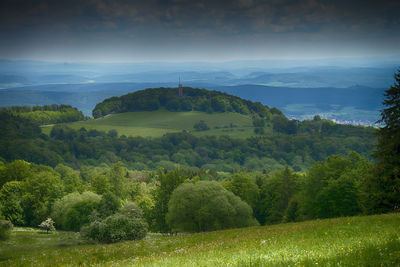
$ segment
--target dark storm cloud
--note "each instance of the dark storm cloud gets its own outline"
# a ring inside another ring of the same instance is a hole
[[[51,24],[64,23],[75,26],[80,23],[85,22],[92,25],[92,27],[107,28],[107,22],[139,24],[145,24],[155,26],[193,27],[212,26],[223,28],[222,24],[225,22],[230,25],[235,24],[235,29],[240,29],[244,26],[254,25],[256,29],[262,25],[287,25],[287,27],[301,27],[311,24],[321,24],[340,23],[351,24],[355,23],[367,25],[376,24],[382,26],[390,26],[399,22],[397,14],[400,8],[398,1],[318,1],[314,0],[298,1],[289,0],[283,1],[267,1],[247,0],[225,1],[198,1],[172,0],[162,1],[158,0],[136,1],[95,0],[83,1],[72,0],[68,1],[40,0],[25,1],[17,0],[3,0],[1,4],[1,21],[3,27],[9,27],[38,26]]]
[[[97,48],[109,44],[125,49],[126,41],[137,47],[150,42],[162,42],[167,46],[177,41],[183,41],[182,45],[190,45],[206,40],[208,46],[239,45],[230,43],[246,40],[253,46],[286,42],[296,40],[300,43],[312,40],[328,42],[330,38],[335,41],[352,42],[356,38],[366,41],[375,46],[374,39],[379,39],[383,42],[388,42],[397,36],[400,28],[399,10],[400,5],[397,0],[380,1],[308,0],[303,1],[285,0],[281,1],[275,0],[264,1],[258,0],[213,1],[205,0],[201,1],[173,0],[164,1],[158,0],[135,1],[115,0],[62,1],[50,0],[3,0],[0,5],[0,36],[3,40],[0,46],[2,50],[14,44],[14,53],[18,46],[25,47],[27,42],[33,47],[43,45],[47,42],[55,48],[60,46],[60,42],[81,47],[94,46],[97,42]]]
[[[175,30],[183,29],[196,30],[209,29],[213,31],[228,32],[281,32],[301,30],[316,30],[327,27],[332,27],[360,29],[367,26],[386,29],[399,26],[399,19],[398,12],[400,8],[398,1],[318,1],[314,0],[298,1],[289,0],[283,1],[267,1],[247,0],[225,1],[195,1],[175,0],[163,1],[149,0],[145,1],[99,0],[79,1],[75,0],[65,1],[43,0],[22,1],[18,0],[6,0],[1,3],[0,19],[2,30],[25,30],[39,27],[52,28],[61,28],[86,31],[95,30],[102,31],[122,29],[144,26],[148,28]]]

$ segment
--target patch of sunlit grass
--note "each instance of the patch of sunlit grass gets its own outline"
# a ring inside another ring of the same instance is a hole
[[[210,135],[220,136],[227,135],[237,138],[246,138],[254,135],[254,128],[252,124],[252,116],[232,112],[218,113],[208,113],[196,111],[184,112],[171,112],[164,109],[155,111],[128,112],[124,113],[114,114],[94,120],[90,120],[83,122],[75,122],[66,124],[70,127],[77,130],[83,127],[89,130],[93,129],[107,132],[113,129],[117,131],[119,135],[150,137],[160,137],[167,133],[180,132],[184,130],[197,136]],[[194,131],[193,125],[203,119],[211,129],[205,131]],[[49,135],[53,126],[42,127],[42,132]],[[271,133],[271,127],[265,127],[266,133]]]

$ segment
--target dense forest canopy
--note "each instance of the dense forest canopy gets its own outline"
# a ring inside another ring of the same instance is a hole
[[[288,167],[281,171],[267,172],[240,172],[223,174],[207,170],[175,169],[168,171],[161,169],[157,171],[137,171],[128,169],[123,163],[119,162],[111,165],[85,166],[75,170],[63,164],[59,164],[54,168],[18,160],[5,164],[0,161],[0,214],[14,224],[22,226],[35,226],[50,216],[58,229],[78,231],[81,229],[88,237],[107,242],[114,242],[125,238],[116,240],[98,235],[105,223],[113,219],[125,223],[131,223],[140,218],[135,225],[144,231],[149,227],[151,231],[161,232],[182,231],[202,231],[261,224],[269,224],[372,213],[377,212],[370,207],[370,189],[367,185],[374,175],[374,164],[353,151],[346,156],[333,155],[321,162],[317,162],[305,173],[294,172]]]
[[[320,161],[333,154],[345,154],[353,150],[367,157],[371,152],[375,141],[373,137],[374,129],[370,128],[338,125],[324,120],[315,120],[302,122],[294,125],[295,133],[285,133],[286,128],[281,125],[272,136],[256,136],[246,139],[237,139],[226,136],[217,137],[213,136],[197,137],[185,132],[167,134],[159,138],[151,138],[119,136],[115,129],[108,132],[87,129],[74,130],[65,125],[56,125],[48,136],[40,133],[40,128],[27,120],[5,112],[0,112],[2,119],[0,126],[0,156],[7,162],[20,159],[40,164],[55,166],[60,163],[68,164],[72,167],[77,168],[82,165],[98,165],[104,163],[109,165],[118,161],[124,161],[132,169],[156,169],[161,168],[172,169],[178,166],[185,167],[211,169],[217,171],[232,171],[242,169],[254,170],[261,169],[267,169],[272,170],[283,169],[285,165],[290,165],[295,171],[304,170],[315,161]],[[282,122],[292,122],[286,119]]]
[[[256,114],[261,117],[269,117],[273,114],[282,114],[277,108],[270,109],[258,102],[252,102],[241,98],[217,91],[211,91],[204,89],[198,89],[187,87],[183,87],[183,97],[178,97],[178,88],[152,88],[131,93],[118,97],[111,97],[96,105],[93,111],[93,117],[96,118],[109,114],[116,113],[138,111],[150,111],[164,108],[170,111],[190,111],[192,110],[208,112],[236,112],[244,114]]]
[[[34,106],[16,106],[6,107],[0,108],[0,112],[8,112],[23,119],[27,119],[32,123],[36,125],[40,125],[71,122],[78,121],[85,119],[84,115],[77,108],[67,105],[60,105],[52,104],[54,105]]]

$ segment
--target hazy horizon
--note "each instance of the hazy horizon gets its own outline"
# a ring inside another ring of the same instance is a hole
[[[205,63],[218,64],[241,63],[249,63],[262,64],[275,63],[279,62],[296,64],[308,66],[318,66],[318,64],[324,64],[321,66],[337,66],[344,64],[352,63],[356,66],[361,66],[364,64],[370,64],[372,65],[389,63],[397,63],[400,58],[400,53],[398,54],[394,54],[390,56],[360,56],[356,57],[352,56],[325,57],[311,58],[276,58],[254,59],[246,58],[240,59],[218,60],[207,59],[189,60],[148,60],[136,61],[132,60],[120,61],[108,61],[74,60],[72,61],[56,59],[44,59],[22,58],[14,58],[0,57],[0,61],[21,62],[51,63],[74,64],[155,64],[159,63],[164,64],[201,64]]]

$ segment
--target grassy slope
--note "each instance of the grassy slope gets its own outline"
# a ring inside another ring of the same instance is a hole
[[[229,135],[235,137],[248,137],[253,135],[252,117],[236,113],[216,113],[210,114],[202,112],[193,111],[189,112],[171,112],[163,110],[149,112],[130,112],[110,115],[99,119],[83,122],[78,122],[67,124],[72,128],[77,129],[84,127],[87,129],[95,129],[105,131],[113,129],[117,130],[119,134],[129,136],[158,137],[169,132],[180,132],[183,130],[190,131],[196,135]],[[193,125],[203,119],[211,129],[207,131],[197,132],[193,130]],[[51,127],[43,127],[43,132],[47,134],[51,131]],[[237,127],[230,128],[231,123]],[[216,130],[216,126],[221,128]]]
[[[79,242],[75,234],[70,233],[69,239],[65,236],[69,233],[58,232],[49,235],[41,234],[36,231],[14,231],[10,240],[0,242],[0,265],[44,265],[48,266],[63,265],[75,265],[127,266],[131,265],[146,266],[300,266],[400,266],[400,213],[395,214],[364,217],[353,217],[284,224],[262,227],[257,227],[173,236],[151,234],[143,240],[106,245],[74,245],[67,247],[57,247],[57,243],[75,244]],[[47,241],[43,240],[44,236],[48,236]]]

